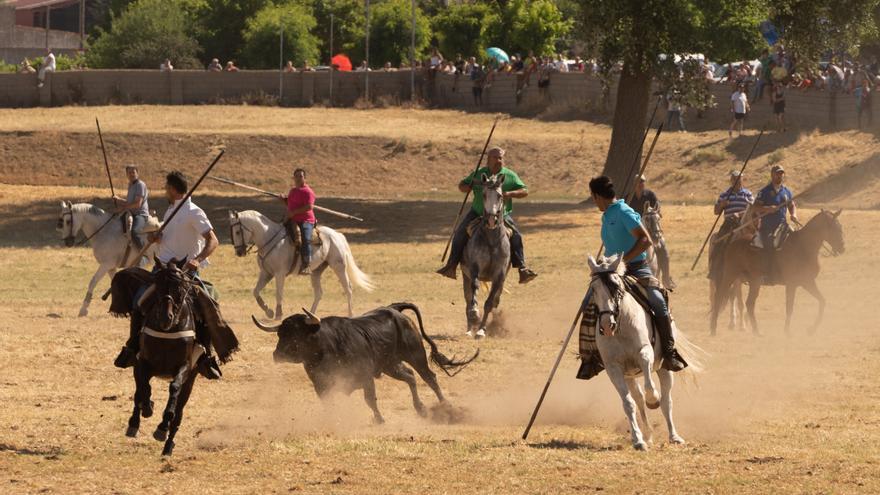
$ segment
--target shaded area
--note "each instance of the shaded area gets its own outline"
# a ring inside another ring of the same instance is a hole
[[[320,198],[318,205],[364,218],[363,223],[318,212],[319,224],[343,231],[350,242],[358,244],[385,243],[416,243],[446,241],[460,202],[426,200],[382,201],[360,199]],[[55,228],[60,212],[60,202],[55,200],[43,200],[0,205],[0,247],[61,247],[63,244]],[[223,244],[231,242],[227,212],[231,210],[256,210],[276,221],[280,221],[286,211],[282,202],[267,197],[197,195],[195,202],[205,210]],[[568,203],[523,203],[516,204],[514,215],[525,235],[575,228],[579,225],[566,221],[552,221],[553,215],[579,209],[586,215],[592,212],[576,204]],[[85,196],[66,198],[73,202],[88,202],[109,210],[111,204],[107,199]],[[168,205],[164,198],[151,201],[152,208],[163,214]]]
[[[875,209],[880,208],[880,202],[875,193],[877,187],[880,182],[880,154],[876,154],[865,160],[839,169],[824,179],[814,184],[802,192],[797,198],[809,202],[820,202],[829,203],[832,207],[865,208]]]
[[[586,441],[578,441],[553,439],[545,442],[527,444],[529,447],[535,449],[560,450],[574,451],[581,450],[588,450],[598,452],[615,451],[622,450],[624,446],[618,445],[601,445]]]

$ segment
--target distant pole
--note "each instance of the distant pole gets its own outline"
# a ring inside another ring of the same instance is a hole
[[[283,51],[284,40],[283,33],[283,23],[281,26],[279,40],[280,38],[279,59],[279,105],[283,104],[282,103],[283,95],[283,76],[284,72]]]
[[[365,99],[369,102],[369,70],[370,66],[369,57],[370,24],[370,0],[366,0],[366,30],[365,53],[366,70],[365,73]]]
[[[45,45],[46,50],[49,50],[50,44],[51,16],[51,5],[46,5],[46,18],[45,27],[46,25],[45,34]]]
[[[84,36],[85,14],[85,0],[80,0],[79,11],[79,22],[80,46],[80,50],[83,51],[85,46],[84,43]]]
[[[410,49],[411,95],[411,101],[415,101],[415,73],[416,69],[415,58],[415,42],[416,20],[416,0],[411,0],[411,44]]]
[[[330,106],[333,107],[333,91],[334,69],[332,60],[334,55],[334,14],[330,13],[330,65],[330,83],[329,92]]]

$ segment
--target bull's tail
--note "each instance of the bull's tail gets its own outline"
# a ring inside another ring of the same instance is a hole
[[[388,307],[400,312],[408,309],[415,313],[418,323],[421,336],[427,342],[431,349],[430,359],[450,377],[456,375],[479,356],[479,348],[471,358],[463,360],[457,360],[455,356],[449,358],[440,352],[436,344],[427,334],[424,328],[422,317],[420,311],[416,305],[412,303],[399,302],[391,304]]]

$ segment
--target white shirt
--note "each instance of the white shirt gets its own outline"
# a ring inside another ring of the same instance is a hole
[[[44,66],[46,70],[55,71],[56,69],[56,59],[53,53],[49,53],[44,61]]]
[[[567,63],[563,60],[560,60],[556,62],[556,66],[560,73],[565,73],[569,72],[569,68]]]
[[[744,92],[736,91],[731,95],[731,101],[733,102],[734,112],[743,114],[746,113],[747,96]]]
[[[203,235],[214,229],[203,210],[188,200],[170,222],[165,221],[175,209],[180,199],[168,208],[162,220],[166,224],[159,247],[158,258],[163,263],[167,263],[172,259],[181,260],[186,259],[191,260],[198,256],[206,244]]]

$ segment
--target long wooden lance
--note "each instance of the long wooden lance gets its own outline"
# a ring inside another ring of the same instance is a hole
[[[282,195],[264,190],[228,179],[216,176],[210,175],[207,178],[220,182],[256,192],[279,199],[283,199]],[[326,213],[344,218],[364,222],[362,218],[347,214],[327,208],[316,205],[312,205],[313,209]]]
[[[110,170],[107,156],[101,129],[98,118],[96,116],[96,124],[102,151],[105,168],[110,186],[111,192],[111,197],[115,206],[113,207],[117,206],[117,203],[115,195],[115,191]]]
[[[180,210],[185,203],[189,200],[194,192],[213,168],[217,164],[224,154],[226,150],[221,150],[204,172],[186,194],[166,219],[162,223],[156,234],[161,234]],[[124,268],[128,269],[138,263],[155,241],[148,241],[131,263]],[[106,293],[102,296],[102,300],[107,300],[112,290],[108,289]]]
[[[638,176],[643,175],[651,157],[656,144],[663,129],[663,122],[658,127],[654,137],[640,169],[639,168]],[[632,202],[635,196],[635,189],[628,195],[624,195],[628,205]],[[597,260],[600,257],[604,247],[604,240],[601,244],[596,256]],[[629,180],[626,181],[623,192],[628,188]]]
[[[453,224],[451,233],[441,258],[441,262],[445,262],[456,229],[464,211],[464,209],[469,198],[471,191],[468,191],[465,196],[461,205],[458,213]],[[479,159],[474,171],[471,175],[472,178],[480,168],[484,157],[491,140],[500,117],[500,115],[496,117],[492,127],[485,143]]]
[[[698,263],[720,219],[723,214],[723,210],[716,215],[716,218],[708,234],[705,239],[697,256],[692,265],[690,271],[693,271]],[[740,180],[752,156],[766,129],[766,124],[761,130],[749,154],[741,167],[739,174]],[[729,198],[732,188],[728,190],[728,198]]]

